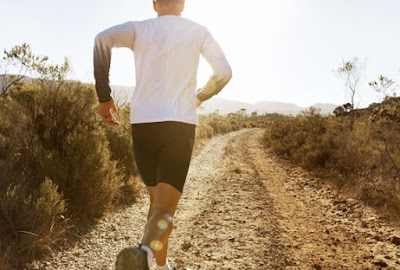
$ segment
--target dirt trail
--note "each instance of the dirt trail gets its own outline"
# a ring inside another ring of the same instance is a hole
[[[262,129],[243,130],[214,138],[208,142],[193,160],[184,192],[176,217],[176,229],[173,233],[170,243],[170,255],[178,265],[178,269],[230,269],[234,270],[265,269],[400,269],[400,246],[395,236],[400,236],[400,232],[392,228],[383,221],[369,208],[354,200],[342,198],[329,188],[300,169],[283,162],[262,147]],[[116,254],[124,247],[134,245],[139,241],[144,226],[147,207],[147,199],[142,199],[132,207],[122,210],[102,220],[94,229],[68,250],[54,254],[53,259],[34,264],[28,269],[112,269]]]

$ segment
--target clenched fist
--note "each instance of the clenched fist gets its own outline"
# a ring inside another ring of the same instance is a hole
[[[99,105],[98,112],[104,121],[105,122],[109,125],[114,126],[119,125],[119,121],[115,118],[114,113],[115,115],[118,111],[113,99],[109,100],[111,101],[103,102],[99,103]]]

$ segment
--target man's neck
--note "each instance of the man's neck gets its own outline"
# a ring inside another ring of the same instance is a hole
[[[167,15],[172,16],[181,16],[181,13],[177,13],[165,12],[159,12],[158,15],[158,17],[163,16],[169,16]]]
[[[163,7],[165,8],[160,8],[158,11],[158,16],[165,16],[169,15],[174,16],[181,16],[181,10],[179,8],[173,7]]]

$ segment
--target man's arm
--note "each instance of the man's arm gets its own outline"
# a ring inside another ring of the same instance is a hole
[[[126,47],[132,49],[134,48],[135,34],[133,22],[128,22],[123,24],[112,27],[98,34],[95,39],[93,60],[94,64],[94,68],[95,86],[99,101],[99,113],[105,122],[111,125],[118,125],[119,123],[112,113],[112,112],[116,113],[117,109],[111,96],[111,89],[109,83],[109,72],[111,60],[111,53],[113,48],[118,47]]]
[[[213,96],[217,94],[222,90],[232,77],[232,71],[230,66],[226,59],[226,58],[220,47],[211,34],[207,30],[201,53],[204,57],[211,66],[214,72],[213,74],[204,87],[198,90],[197,95],[198,103],[209,99]]]
[[[97,35],[95,39],[93,60],[94,64],[94,75],[96,83],[96,89],[99,100],[99,102],[106,102],[111,100],[111,89],[109,85],[109,72],[111,60],[111,53],[113,48],[118,47],[126,47],[132,49],[134,48],[135,34],[133,22],[128,22],[123,24],[117,25],[103,31]]]

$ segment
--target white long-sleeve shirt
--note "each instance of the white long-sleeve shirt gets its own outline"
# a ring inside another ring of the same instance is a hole
[[[193,124],[198,124],[198,119],[195,104],[196,97],[202,101],[209,99],[220,91],[228,82],[232,75],[231,69],[219,45],[205,27],[179,16],[167,15],[143,21],[128,22],[110,28],[96,35],[94,50],[94,72],[96,83],[96,89],[100,102],[110,101],[109,71],[111,59],[111,50],[115,47],[127,47],[134,51],[136,77],[136,84],[131,103],[131,123],[144,123],[168,121],[175,121]],[[205,86],[196,93],[197,73],[200,55],[204,56],[215,72]]]

